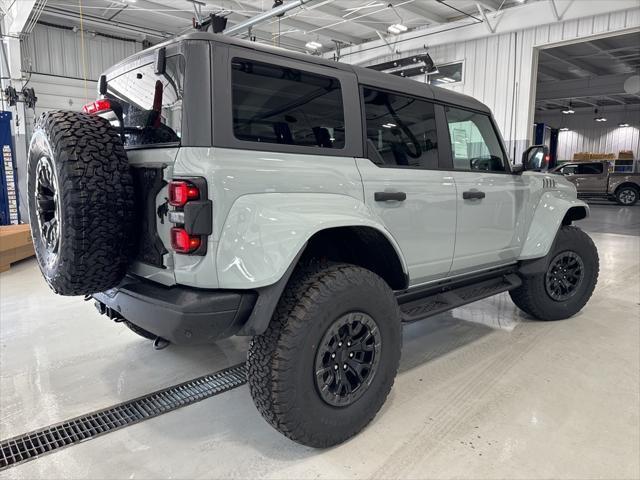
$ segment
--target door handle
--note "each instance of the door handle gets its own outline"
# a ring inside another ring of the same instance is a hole
[[[386,201],[402,201],[406,200],[406,192],[374,192],[374,200],[379,202]]]
[[[486,196],[485,192],[480,191],[476,190],[469,190],[471,191],[467,191],[463,192],[463,199],[467,200],[476,199],[482,199]]]

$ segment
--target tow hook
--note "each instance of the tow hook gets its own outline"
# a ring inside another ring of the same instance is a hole
[[[153,347],[156,350],[162,350],[169,346],[170,342],[167,340],[159,336],[154,340]]]

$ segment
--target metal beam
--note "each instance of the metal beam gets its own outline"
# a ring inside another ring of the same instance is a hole
[[[314,10],[335,18],[349,20],[349,17],[345,17],[347,12],[343,11],[339,9],[326,4],[320,4],[322,5],[313,8]],[[373,33],[377,33],[378,29],[367,24],[365,19],[360,22],[353,20],[350,22]],[[372,21],[376,21],[375,20],[372,16]]]
[[[433,12],[431,12],[422,7],[418,6],[416,2],[411,3],[405,3],[401,5],[394,7],[419,16],[427,20],[431,24],[441,24],[447,22],[446,18]]]
[[[363,41],[363,39],[359,37],[327,28],[322,28],[321,26],[315,25],[299,20],[295,16],[287,17],[286,16],[279,20],[284,24],[299,29],[304,33],[311,31],[314,31],[314,35],[319,35],[332,40],[338,40],[344,42],[344,43],[357,44]],[[275,23],[275,20],[271,23]]]
[[[265,22],[270,19],[306,4],[311,3],[318,0],[295,0],[293,1],[265,11],[242,22],[241,22],[230,28],[226,29],[224,33],[230,35],[243,32],[255,25]]]
[[[478,2],[480,5],[488,10],[493,11],[497,11],[500,9],[501,5],[503,2],[500,0],[483,0]]]
[[[560,47],[552,49],[541,49],[540,52],[543,55],[570,66],[583,71],[586,73],[594,75],[602,75],[602,69],[583,61],[583,60],[573,58],[570,56],[557,51]],[[607,73],[610,70],[606,69]]]
[[[555,82],[546,82],[538,85],[536,96],[536,100],[556,100],[585,97],[601,97],[609,95],[620,94],[626,93],[624,89],[624,83],[629,78],[630,74],[618,74],[616,75],[608,75],[581,79],[567,80]]]

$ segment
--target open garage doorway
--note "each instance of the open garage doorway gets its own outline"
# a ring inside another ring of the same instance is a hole
[[[610,171],[627,172],[638,172],[638,163],[640,144],[640,32],[634,32],[539,50],[533,138],[536,143],[544,143],[550,147],[550,167],[576,162],[598,162],[607,161]]]

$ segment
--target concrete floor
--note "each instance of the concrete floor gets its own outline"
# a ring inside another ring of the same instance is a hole
[[[401,370],[388,401],[372,424],[361,435],[338,447],[321,452],[292,443],[266,424],[254,407],[246,386],[179,410],[51,454],[0,473],[0,478],[289,478],[572,478],[640,478],[640,218],[640,207],[623,209],[606,203],[593,207],[593,217],[582,225],[591,232],[601,254],[600,284],[588,306],[574,318],[557,322],[533,322],[520,314],[505,294],[405,327]],[[42,280],[34,260],[22,262],[0,276],[0,439],[5,438],[106,407],[243,361],[248,340],[230,339],[209,347],[189,348],[172,347],[156,353],[147,341],[97,315],[91,303],[53,295]],[[602,225],[616,234],[600,232]]]

